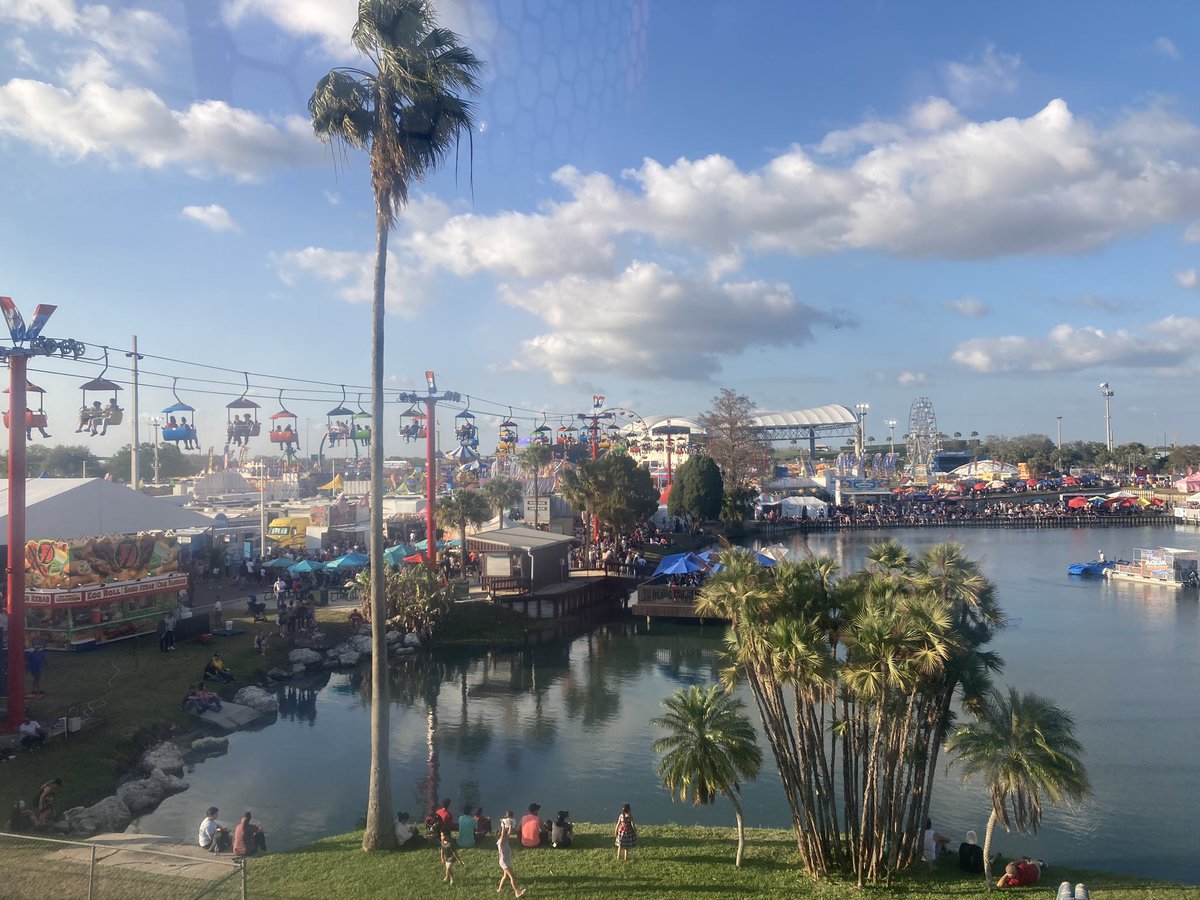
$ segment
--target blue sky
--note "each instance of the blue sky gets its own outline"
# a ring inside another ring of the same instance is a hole
[[[1191,406],[1200,348],[1200,122],[1195,15],[1188,4],[1061,3],[1057,4],[670,2],[647,0],[443,0],[436,9],[488,63],[472,151],[419,188],[391,240],[387,368],[391,388],[416,388],[433,368],[442,388],[470,395],[484,425],[511,406],[559,414],[585,410],[594,392],[643,415],[695,415],[725,385],[747,394],[765,411],[869,402],[868,431],[882,437],[920,395],[932,398],[943,431],[1052,434],[1061,415],[1064,439],[1103,439],[1102,380],[1112,383],[1115,440],[1200,441]],[[313,139],[304,104],[318,77],[334,65],[352,64],[353,0],[232,0],[91,4],[60,0],[0,0],[0,193],[0,290],[28,313],[40,302],[60,305],[47,332],[125,349],[136,333],[145,359],[144,415],[168,405],[170,379],[197,409],[204,446],[218,444],[234,375],[191,362],[280,377],[251,377],[266,414],[277,406],[277,390],[314,432],[341,394],[326,384],[366,385],[373,217],[363,157],[337,155]],[[98,366],[38,363],[56,438],[68,438],[82,383]],[[99,453],[129,441],[125,430],[94,442]],[[108,375],[128,379],[118,353]],[[404,407],[389,404],[389,434]]]

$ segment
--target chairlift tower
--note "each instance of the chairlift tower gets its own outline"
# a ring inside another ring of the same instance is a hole
[[[920,397],[914,401],[910,409],[906,450],[907,457],[906,462],[908,474],[915,484],[928,484],[933,469],[934,457],[941,448],[935,413],[932,401],[926,397]]]

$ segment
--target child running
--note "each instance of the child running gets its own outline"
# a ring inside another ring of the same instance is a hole
[[[505,817],[501,822],[497,843],[497,847],[499,855],[499,865],[502,870],[502,875],[497,888],[497,894],[502,892],[506,881],[510,884],[516,897],[522,897],[525,893],[525,889],[517,887],[511,861],[511,850],[509,842],[515,822],[512,811],[508,811]]]
[[[454,886],[454,879],[453,868],[455,864],[464,866],[458,852],[459,848],[457,842],[452,836],[448,829],[439,828],[440,850],[440,860],[444,867],[444,875],[443,882],[450,886]]]

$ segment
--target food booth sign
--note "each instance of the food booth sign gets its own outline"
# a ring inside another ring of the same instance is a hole
[[[26,543],[26,644],[61,650],[81,648],[154,631],[161,616],[177,608],[179,591],[187,587],[188,575],[179,571],[179,548],[176,538],[159,533],[116,535],[69,542],[44,540],[30,541]]]

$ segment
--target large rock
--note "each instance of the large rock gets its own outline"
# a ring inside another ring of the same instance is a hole
[[[67,833],[83,837],[109,832],[121,832],[129,825],[133,817],[128,807],[119,797],[110,796],[90,807],[75,807],[64,812],[63,820]]]
[[[157,770],[169,775],[182,776],[184,769],[184,760],[180,749],[174,744],[170,742],[162,742],[145,751],[140,761],[142,770],[152,776]]]
[[[247,686],[242,688],[234,695],[233,703],[249,707],[261,713],[268,714],[278,712],[278,699],[275,695],[256,686]],[[321,659],[318,654],[317,661]]]
[[[193,741],[190,746],[191,755],[199,757],[207,757],[225,754],[228,750],[229,743],[228,738],[220,737],[204,737]]]
[[[292,678],[292,673],[279,667],[274,667],[268,670],[267,675],[268,678],[276,680],[284,680]]]
[[[339,664],[344,667],[352,667],[357,665],[361,658],[360,654],[351,651],[343,654],[339,657]]]
[[[403,641],[405,635],[404,632],[392,630],[394,631],[388,631],[385,635],[385,640],[389,647],[395,643]]]
[[[405,634],[403,641],[405,646],[415,648],[421,646],[421,641],[418,635],[414,633]]]
[[[321,654],[314,650],[301,648],[290,651],[288,655],[289,662],[293,663],[293,671],[297,664],[304,666],[316,666],[320,664],[322,658]]]
[[[407,646],[396,646],[392,648],[392,655],[397,656],[404,656],[414,654],[418,651],[415,647]]]
[[[116,798],[126,806],[132,816],[136,816],[153,811],[168,796],[188,789],[188,783],[182,779],[157,770],[149,777],[128,782],[117,788]]]
[[[348,638],[344,643],[348,650],[363,655],[370,655],[372,652],[372,638],[367,635],[358,635]]]

